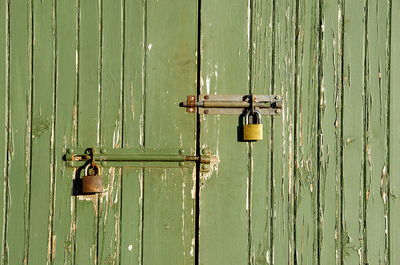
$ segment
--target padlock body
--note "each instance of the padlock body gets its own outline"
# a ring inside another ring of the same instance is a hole
[[[83,190],[82,188],[83,193],[99,193],[103,192],[103,188],[102,177],[99,175],[86,175],[88,176],[84,176],[82,180],[83,184]]]
[[[263,129],[262,124],[244,124],[243,127],[243,140],[248,141],[253,141],[262,140],[263,138]]]

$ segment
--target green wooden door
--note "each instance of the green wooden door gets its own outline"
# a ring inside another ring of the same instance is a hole
[[[262,1],[201,0],[200,91],[205,94],[279,94],[285,99],[281,117],[264,118],[264,142],[247,144],[236,142],[237,117],[219,116],[200,116],[200,144],[209,146],[219,162],[211,174],[201,175],[200,194],[199,264],[400,264],[399,246],[400,242],[398,193],[400,176],[399,165],[396,161],[400,145],[396,102],[400,95],[398,74],[400,57],[399,49],[400,32],[398,28],[400,5],[399,1],[368,0],[364,1],[343,0],[335,1]]]
[[[1,1],[1,64],[2,100],[1,117],[3,124],[1,143],[3,150],[1,159],[5,174],[1,186],[3,211],[1,217],[2,264],[190,264],[194,263],[194,238],[195,202],[194,197],[195,167],[183,168],[103,168],[104,195],[74,196],[72,188],[76,170],[66,165],[61,156],[75,147],[131,148],[143,153],[152,150],[178,153],[181,148],[188,153],[195,153],[196,117],[183,113],[177,106],[183,95],[196,93],[197,7],[194,1],[116,1],[72,0],[40,1]]]
[[[400,135],[398,113],[400,57],[400,2],[393,0],[321,0],[317,1],[263,0],[167,0],[2,0],[0,4],[0,123],[0,163],[3,173],[0,189],[1,264],[69,264],[220,265],[243,264],[372,264],[400,264],[400,208],[398,190],[400,186]],[[207,147],[214,157],[208,173],[195,163],[117,167],[101,166],[105,191],[102,195],[76,195],[73,189],[78,170],[62,160],[66,152],[89,147],[109,149],[128,149],[145,154],[149,153],[198,155]],[[187,113],[177,105],[189,94],[252,94],[280,94],[284,100],[282,115],[272,118],[263,116],[264,140],[256,143],[237,142],[238,117],[234,115],[199,115]]]

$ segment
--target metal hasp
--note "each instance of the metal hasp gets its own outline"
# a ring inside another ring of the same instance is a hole
[[[195,95],[189,95],[186,102],[181,102],[179,106],[185,107],[187,112],[195,113],[197,108],[199,114],[215,115],[216,114],[241,114],[247,109],[253,106],[255,108],[259,111],[261,115],[277,115],[281,114],[282,104],[282,100],[280,96],[276,95],[199,95],[197,100]]]
[[[116,149],[88,148],[78,150],[68,149],[64,157],[64,159],[69,167],[81,167],[83,166],[91,161],[95,161],[103,167],[188,167],[190,162],[197,162],[201,164],[207,165],[211,163],[211,155],[209,149],[203,149],[200,156],[185,155],[184,149],[180,149],[176,154],[172,153],[161,153],[156,150],[151,150],[145,153],[141,152],[136,149],[122,148]],[[210,168],[205,166],[201,168]]]

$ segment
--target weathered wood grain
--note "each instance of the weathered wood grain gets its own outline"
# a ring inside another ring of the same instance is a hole
[[[370,0],[367,2],[366,25],[367,34],[366,39],[366,75],[365,80],[367,101],[365,106],[367,114],[365,118],[367,123],[366,132],[367,137],[366,142],[367,163],[366,174],[366,192],[365,196],[366,202],[365,230],[366,242],[365,250],[366,262],[373,264],[389,264],[389,203],[388,150],[388,99],[389,77],[389,55],[388,50],[390,39],[388,35],[390,24],[389,1],[382,1]]]
[[[365,156],[364,120],[366,119],[364,111],[364,50],[363,45],[365,41],[364,28],[364,3],[361,1],[345,1],[340,10],[342,30],[340,54],[342,57],[341,77],[339,86],[342,90],[341,96],[342,98],[341,113],[342,117],[342,137],[341,142],[343,164],[341,178],[342,195],[341,202],[342,206],[340,214],[340,220],[341,259],[349,264],[361,264],[363,259],[362,255],[363,243],[363,205],[364,195],[363,195]]]
[[[0,215],[0,225],[1,229],[0,242],[1,249],[0,254],[0,259],[3,263],[5,253],[4,242],[6,221],[5,217],[7,202],[7,198],[8,166],[8,146],[9,140],[8,127],[9,93],[9,46],[9,3],[8,1],[2,1],[0,4],[0,11],[2,15],[0,17],[0,62],[2,62],[0,65],[0,86],[4,89],[0,89],[1,106],[0,111],[0,124],[3,124],[3,128],[0,131],[0,144],[1,148],[0,155],[0,167],[3,171],[3,177],[0,181],[0,203],[3,207],[3,211]]]
[[[248,236],[250,203],[248,194],[249,172],[249,145],[237,141],[237,129],[240,118],[233,116],[210,116],[202,115],[200,119],[201,132],[200,137],[202,147],[208,147],[216,157],[218,164],[212,165],[212,172],[201,175],[200,188],[200,211],[199,264],[247,264],[249,260],[248,253],[249,247]],[[201,39],[200,48],[201,60],[200,69],[201,79],[200,90],[202,94],[247,94],[249,90],[249,57],[250,19],[248,2],[223,0],[217,1],[206,0],[201,2]]]
[[[29,208],[30,202],[30,183],[31,155],[32,89],[32,54],[33,50],[32,41],[32,1],[13,1],[10,5],[9,20],[10,18],[10,72],[8,122],[9,143],[8,158],[8,170],[6,198],[7,202],[5,207],[6,221],[3,262],[6,264],[20,264],[28,261],[30,216]]]
[[[340,70],[342,60],[340,43],[342,26],[340,22],[342,19],[341,12],[342,6],[330,1],[320,1],[320,12],[321,24],[320,28],[321,48],[320,68],[319,103],[320,112],[319,145],[319,210],[320,233],[319,235],[320,247],[319,260],[320,264],[341,264],[341,231],[340,227],[341,221],[341,197],[342,193],[341,186],[341,170],[342,166],[341,151],[342,128],[341,117],[342,106],[341,101],[342,86],[340,82],[342,74]]]
[[[295,238],[295,263],[300,264],[317,264],[318,252],[317,220],[318,213],[317,208],[318,178],[318,163],[317,159],[318,149],[318,65],[319,48],[318,27],[319,19],[317,1],[305,1],[303,2],[298,2],[296,20],[297,24],[296,29],[296,49],[295,62],[296,66],[295,85],[295,133],[294,137],[295,153],[294,190],[295,194],[294,209],[295,226],[293,231]]]
[[[264,141],[260,143],[252,143],[250,146],[248,188],[248,207],[249,229],[248,234],[249,264],[272,264],[272,226],[273,214],[271,206],[274,202],[272,191],[272,181],[274,173],[272,165],[273,154],[272,152],[273,140],[272,135],[273,129],[270,117],[263,117],[262,120],[264,129],[263,134]],[[250,87],[249,93],[260,94],[273,94],[274,82],[273,76],[274,66],[274,40],[273,36],[275,28],[274,5],[273,1],[268,2],[264,1],[252,1],[250,19],[251,34],[250,43],[249,87]]]
[[[273,175],[273,206],[272,247],[273,251],[271,264],[295,264],[294,257],[295,250],[294,239],[294,191],[293,186],[294,180],[294,128],[295,118],[294,99],[295,75],[296,15],[296,1],[283,1],[279,3],[275,0],[274,16],[274,57],[275,59],[273,71],[274,85],[274,93],[281,95],[284,99],[284,105],[281,116],[273,118]]]
[[[62,161],[62,155],[66,153],[67,149],[72,149],[77,146],[77,114],[78,103],[77,101],[78,93],[77,65],[78,61],[76,55],[78,48],[76,31],[77,27],[77,10],[75,1],[64,0],[62,1],[57,1],[54,7],[55,11],[56,26],[55,31],[56,41],[55,45],[56,53],[55,99],[56,97],[55,130],[54,140],[55,146],[55,195],[54,200],[55,200],[53,228],[52,254],[52,264],[56,265],[75,264],[74,258],[76,225],[76,197],[72,196],[73,192],[73,181],[75,177],[75,170],[66,166],[64,161]]]
[[[197,10],[195,1],[185,1],[173,0],[171,1],[148,1],[146,8],[146,43],[145,48],[146,58],[144,72],[145,76],[144,119],[144,142],[145,150],[157,149],[161,152],[169,151],[178,153],[183,148],[186,154],[194,154],[196,138],[196,115],[187,115],[178,105],[186,95],[195,94],[196,90]],[[177,168],[173,169],[153,168],[144,170],[143,192],[144,196],[143,208],[143,264],[194,264],[194,241],[195,195],[191,193],[195,188],[195,166],[183,169]]]
[[[123,113],[123,147],[130,148],[136,148],[142,151],[144,142],[144,103],[145,75],[144,73],[146,49],[145,37],[146,31],[146,2],[139,0],[135,1],[124,1],[123,19],[124,23],[123,32],[124,39],[123,46],[123,83],[124,87],[123,102],[124,106]],[[143,250],[142,245],[143,233],[143,169],[127,169],[123,169],[121,184],[121,207],[120,260],[121,264],[142,264]]]
[[[78,1],[78,41],[79,45],[78,56],[78,89],[78,145],[86,148],[93,147],[98,147],[100,143],[100,128],[101,86],[100,82],[101,66],[101,17],[102,11],[101,2],[95,1]],[[99,216],[99,195],[87,196],[87,195],[77,197],[76,214],[76,227],[75,264],[98,264],[98,238]]]
[[[123,62],[123,10],[122,1],[109,1],[105,0],[101,2],[101,37],[100,41],[101,45],[100,52],[101,56],[100,83],[101,88],[100,131],[100,146],[106,148],[122,148],[123,134],[122,136],[123,108],[123,90],[122,73],[123,69],[121,66]],[[121,229],[120,225],[121,207],[120,193],[121,181],[121,168],[103,168],[103,185],[106,191],[100,198],[99,210],[98,251],[98,264],[119,264],[120,250],[120,235]]]
[[[400,74],[396,74],[400,72],[400,42],[398,41],[400,38],[400,27],[395,26],[400,24],[400,17],[396,10],[400,10],[400,1],[390,1],[390,36],[390,49],[388,50],[390,53],[390,76],[389,97],[388,101],[390,109],[389,118],[389,128],[390,132],[389,145],[389,189],[389,193],[388,197],[389,203],[389,241],[390,239],[389,246],[389,264],[396,264],[400,263],[400,252],[395,250],[400,249],[400,226],[398,225],[400,222],[400,206],[399,202],[400,176],[400,163],[398,163],[398,159],[400,156],[400,127],[398,121],[398,113],[400,113],[400,105],[395,103],[400,97],[400,89],[398,89],[400,82]]]
[[[51,262],[53,237],[52,236],[54,201],[54,184],[55,180],[54,169],[54,158],[55,106],[54,71],[55,66],[54,35],[54,29],[55,23],[53,14],[54,9],[52,0],[48,0],[41,2],[33,2],[32,32],[33,40],[33,54],[31,59],[33,72],[32,79],[32,122],[31,135],[32,139],[31,146],[31,168],[30,177],[31,187],[29,211],[30,211],[29,244],[28,259],[31,264],[47,264]]]

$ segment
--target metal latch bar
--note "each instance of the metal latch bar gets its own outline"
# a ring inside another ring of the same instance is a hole
[[[85,150],[78,150],[68,149],[63,159],[67,162],[67,166],[75,167],[79,167],[89,162],[92,158],[97,162],[104,167],[162,167],[173,162],[177,162],[176,166],[171,165],[167,167],[182,167],[186,166],[185,162],[198,162],[202,164],[211,164],[211,157],[209,152],[202,152],[201,156],[184,155],[182,149],[177,154],[141,153],[136,150],[124,148],[125,149],[99,149],[89,148]]]
[[[251,107],[257,108],[262,115],[278,115],[281,113],[282,105],[282,100],[280,96],[276,95],[199,95],[198,100],[197,100],[195,95],[189,95],[186,102],[181,102],[179,106],[187,108],[187,112],[195,113],[197,108],[198,114],[241,114],[247,109]],[[249,101],[253,100],[253,102]]]

